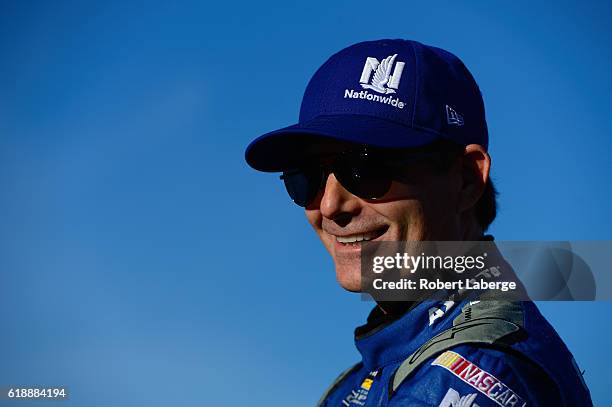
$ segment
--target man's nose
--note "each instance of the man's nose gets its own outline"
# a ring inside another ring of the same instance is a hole
[[[347,191],[338,181],[332,172],[327,178],[324,191],[320,203],[320,211],[323,216],[329,219],[335,220],[346,217],[348,215],[355,215],[360,209],[360,202],[359,198]]]

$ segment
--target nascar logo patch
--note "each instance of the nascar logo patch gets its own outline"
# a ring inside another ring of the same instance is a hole
[[[446,351],[437,357],[431,364],[442,367],[449,371],[466,383],[478,390],[496,403],[502,407],[524,407],[527,405],[525,401],[506,385],[494,376],[455,352],[451,351]]]

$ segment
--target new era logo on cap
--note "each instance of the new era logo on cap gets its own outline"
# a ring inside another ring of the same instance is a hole
[[[452,108],[450,106],[446,105],[447,124],[451,125],[462,126],[464,125],[464,120],[462,115]]]

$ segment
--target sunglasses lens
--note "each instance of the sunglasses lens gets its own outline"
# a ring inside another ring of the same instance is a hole
[[[308,206],[315,198],[321,185],[322,173],[320,169],[306,169],[304,170],[283,172],[282,178],[288,193],[292,200],[298,205],[302,207]]]
[[[341,184],[351,193],[363,199],[378,199],[384,196],[390,190],[392,179],[389,175],[385,173],[384,167],[370,160],[362,160],[362,162],[350,164],[346,163],[338,168],[335,174]]]

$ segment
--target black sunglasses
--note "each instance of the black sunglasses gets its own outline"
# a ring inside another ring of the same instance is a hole
[[[443,157],[450,158],[449,151],[392,152],[388,150],[374,149],[363,146],[355,150],[344,151],[332,157],[320,157],[305,164],[295,169],[284,171],[280,177],[283,181],[289,195],[296,204],[302,207],[306,207],[312,203],[324,185],[329,174],[333,173],[340,184],[353,195],[366,200],[376,200],[382,198],[389,190],[394,180],[407,183],[411,183],[406,174],[407,167],[420,162],[428,161],[434,157],[438,158]]]

